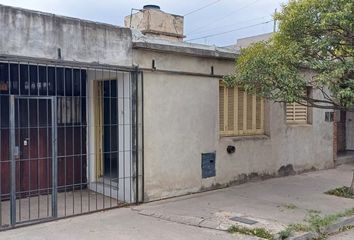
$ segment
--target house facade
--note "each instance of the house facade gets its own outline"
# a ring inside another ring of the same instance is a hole
[[[0,150],[0,225],[2,229],[25,224],[92,212],[130,204],[150,201],[213,189],[257,179],[288,175],[310,170],[334,167],[333,122],[326,120],[324,110],[305,108],[299,105],[274,103],[248,94],[240,88],[226,88],[221,81],[223,76],[233,73],[237,53],[229,49],[183,42],[183,17],[166,13],[154,6],[149,6],[125,19],[126,28],[0,5],[0,109],[1,115]],[[307,93],[321,97],[315,89],[310,89]],[[312,77],[309,72],[303,77]]]
[[[333,135],[334,137],[333,142],[333,146],[334,160],[336,165],[354,161],[354,114],[349,111],[343,111],[337,110],[332,113],[327,111],[325,113],[325,120],[327,117],[327,121],[333,121]],[[229,48],[239,51],[243,48],[247,47],[253,43],[261,41],[267,41],[272,37],[273,33],[264,34],[238,39],[235,45],[229,46]]]

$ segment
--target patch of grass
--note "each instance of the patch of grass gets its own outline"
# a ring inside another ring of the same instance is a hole
[[[325,194],[332,195],[339,197],[348,198],[354,199],[354,195],[351,192],[350,187],[343,186],[343,187],[338,188],[325,192]]]
[[[279,239],[281,240],[285,240],[292,236],[292,230],[290,228],[286,228],[286,229],[278,233]]]
[[[322,211],[312,209],[308,209],[310,210],[307,210],[308,214],[320,214],[321,212]]]
[[[299,208],[294,204],[290,203],[284,203],[280,205],[277,205],[277,209],[278,207],[280,211],[283,212],[286,210],[294,210]]]
[[[284,237],[288,234],[290,235],[294,232],[313,232],[317,233],[319,237],[317,238],[318,240],[322,239],[326,239],[327,235],[325,231],[327,227],[336,222],[341,218],[343,217],[347,217],[354,216],[354,208],[350,208],[352,209],[348,209],[341,213],[326,215],[323,216],[319,214],[319,211],[313,210],[308,210],[309,214],[305,219],[305,223],[291,224],[284,230]],[[342,228],[341,227],[340,231],[346,231],[350,229],[354,228],[354,226],[347,226]],[[282,239],[286,239],[288,238],[280,238]]]
[[[294,204],[291,203],[287,204],[282,204],[282,208],[283,207],[287,209],[293,210],[299,208]]]
[[[320,215],[321,212],[317,210],[307,210],[308,214],[303,223],[291,224],[285,229],[277,234],[277,238],[269,231],[264,228],[256,228],[252,229],[235,225],[229,228],[228,231],[230,233],[238,233],[246,235],[254,236],[265,239],[270,240],[278,239],[283,240],[289,239],[295,232],[314,232],[318,234],[318,238],[313,240],[325,240],[328,236],[325,230],[332,224],[336,223],[340,218],[345,217],[349,217],[354,216],[354,208],[350,208],[343,212],[334,214],[326,215]],[[339,232],[346,231],[354,228],[354,225],[348,225],[350,226],[345,226],[339,229]]]
[[[354,216],[354,208],[349,208],[351,209],[346,209],[341,215],[340,213],[340,217],[347,217]]]
[[[339,232],[344,232],[350,230],[354,228],[354,225],[347,225],[349,226],[344,226],[339,229]]]
[[[309,225],[298,223],[296,224],[290,224],[287,228],[289,231],[294,232],[306,232],[310,231],[309,227],[307,226]]]
[[[309,230],[318,233],[319,235],[323,235],[324,234],[324,230],[330,225],[335,222],[340,218],[340,215],[338,214],[334,214],[322,216],[318,214],[310,214],[308,218],[305,220],[308,224],[308,226]]]
[[[246,235],[254,236],[269,240],[273,240],[274,238],[273,234],[268,231],[267,229],[263,228],[255,228],[251,229],[234,225],[228,229],[229,234],[230,233],[238,233]]]

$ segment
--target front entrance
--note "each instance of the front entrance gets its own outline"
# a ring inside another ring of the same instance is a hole
[[[118,128],[117,126],[118,120],[117,103],[118,105],[117,92],[117,80],[110,80],[99,82],[104,86],[100,89],[103,89],[103,107],[102,105],[103,113],[103,147],[104,154],[103,159],[103,176],[106,178],[111,178],[114,182],[118,182],[117,178],[118,176],[118,164],[117,162],[118,158],[117,154],[113,154],[119,149],[116,148],[118,139]]]
[[[117,148],[119,139],[118,136],[119,132],[118,119],[119,114],[118,111],[118,105],[119,101],[117,91],[117,78],[112,80],[103,80],[94,82],[95,93],[97,94],[95,98],[96,100],[94,104],[95,111],[96,140],[95,145],[97,149],[96,160],[96,177],[102,179],[104,178],[112,180],[114,182],[118,182],[119,171],[118,166],[118,150]]]
[[[338,153],[342,153],[348,151],[354,151],[354,112],[342,111],[338,111],[337,114],[337,149]]]
[[[119,70],[115,68],[98,68],[57,64],[49,65],[45,63],[11,60],[2,61],[0,55],[0,231],[6,229],[49,220],[77,215],[123,206],[141,201],[142,182],[141,159],[142,152],[138,147],[139,126],[138,121],[138,73],[134,70]],[[95,96],[93,82],[99,82],[101,86],[100,97]],[[98,108],[100,119],[96,117],[95,108],[97,101],[101,102]]]
[[[352,151],[354,151],[354,112],[346,112],[346,149]]]
[[[354,114],[353,112],[343,111],[338,111],[336,115],[337,117],[337,152],[337,164],[341,164],[350,162],[354,162]]]

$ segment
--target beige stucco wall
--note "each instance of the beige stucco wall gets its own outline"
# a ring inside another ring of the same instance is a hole
[[[132,64],[132,34],[130,29],[118,27],[112,25],[65,17],[52,14],[22,9],[0,5],[0,27],[1,31],[0,44],[0,55],[12,55],[24,57],[40,58],[58,60],[75,61],[89,63],[117,65],[130,67]],[[61,59],[58,58],[58,49],[61,49]]]
[[[324,110],[313,109],[312,125],[292,126],[286,125],[284,105],[276,103],[266,103],[265,110],[266,114],[265,119],[266,135],[254,137],[230,137],[220,138],[218,127],[218,104],[219,98],[218,94],[219,79],[214,77],[191,76],[155,71],[144,71],[144,138],[145,184],[145,197],[146,201],[181,195],[206,189],[224,186],[231,183],[236,183],[273,176],[278,176],[283,174],[279,169],[291,164],[294,170],[299,172],[316,168],[321,169],[333,166],[333,124],[324,121]],[[151,68],[151,60],[155,59],[157,69],[189,72],[210,73],[210,66],[214,66],[215,74],[227,74],[232,72],[234,65],[233,61],[202,58],[174,54],[150,52],[135,49],[133,53],[134,62],[143,68]],[[205,179],[201,178],[201,153],[216,151],[216,177]],[[236,146],[236,153],[230,155],[225,151],[228,145]]]

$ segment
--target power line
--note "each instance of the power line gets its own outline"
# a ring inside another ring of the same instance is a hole
[[[195,32],[206,27],[210,27],[209,26],[221,21],[222,20],[242,10],[251,6],[260,0],[256,0],[246,5],[231,12],[230,13],[223,16],[212,21],[211,21],[207,24],[201,26],[190,31],[187,35]]]
[[[250,28],[261,25],[267,24],[271,22],[273,22],[273,20],[269,20],[269,21],[264,22],[243,27],[235,29],[234,29],[227,31],[213,34],[202,36],[204,37],[200,37],[187,40],[185,41],[193,41],[202,39],[212,37],[226,34],[242,30]]]
[[[190,15],[194,13],[204,9],[217,3],[223,0],[218,0],[213,2],[212,2],[199,8],[185,14],[183,15],[185,16]]]
[[[236,23],[225,25],[220,26],[211,28],[212,29],[207,29],[199,31],[195,31],[193,35],[199,35],[205,33],[222,28],[229,27],[231,27],[241,24],[249,23],[255,20],[259,20],[262,19],[267,18],[270,16],[268,15],[263,15],[265,16],[250,19]]]

